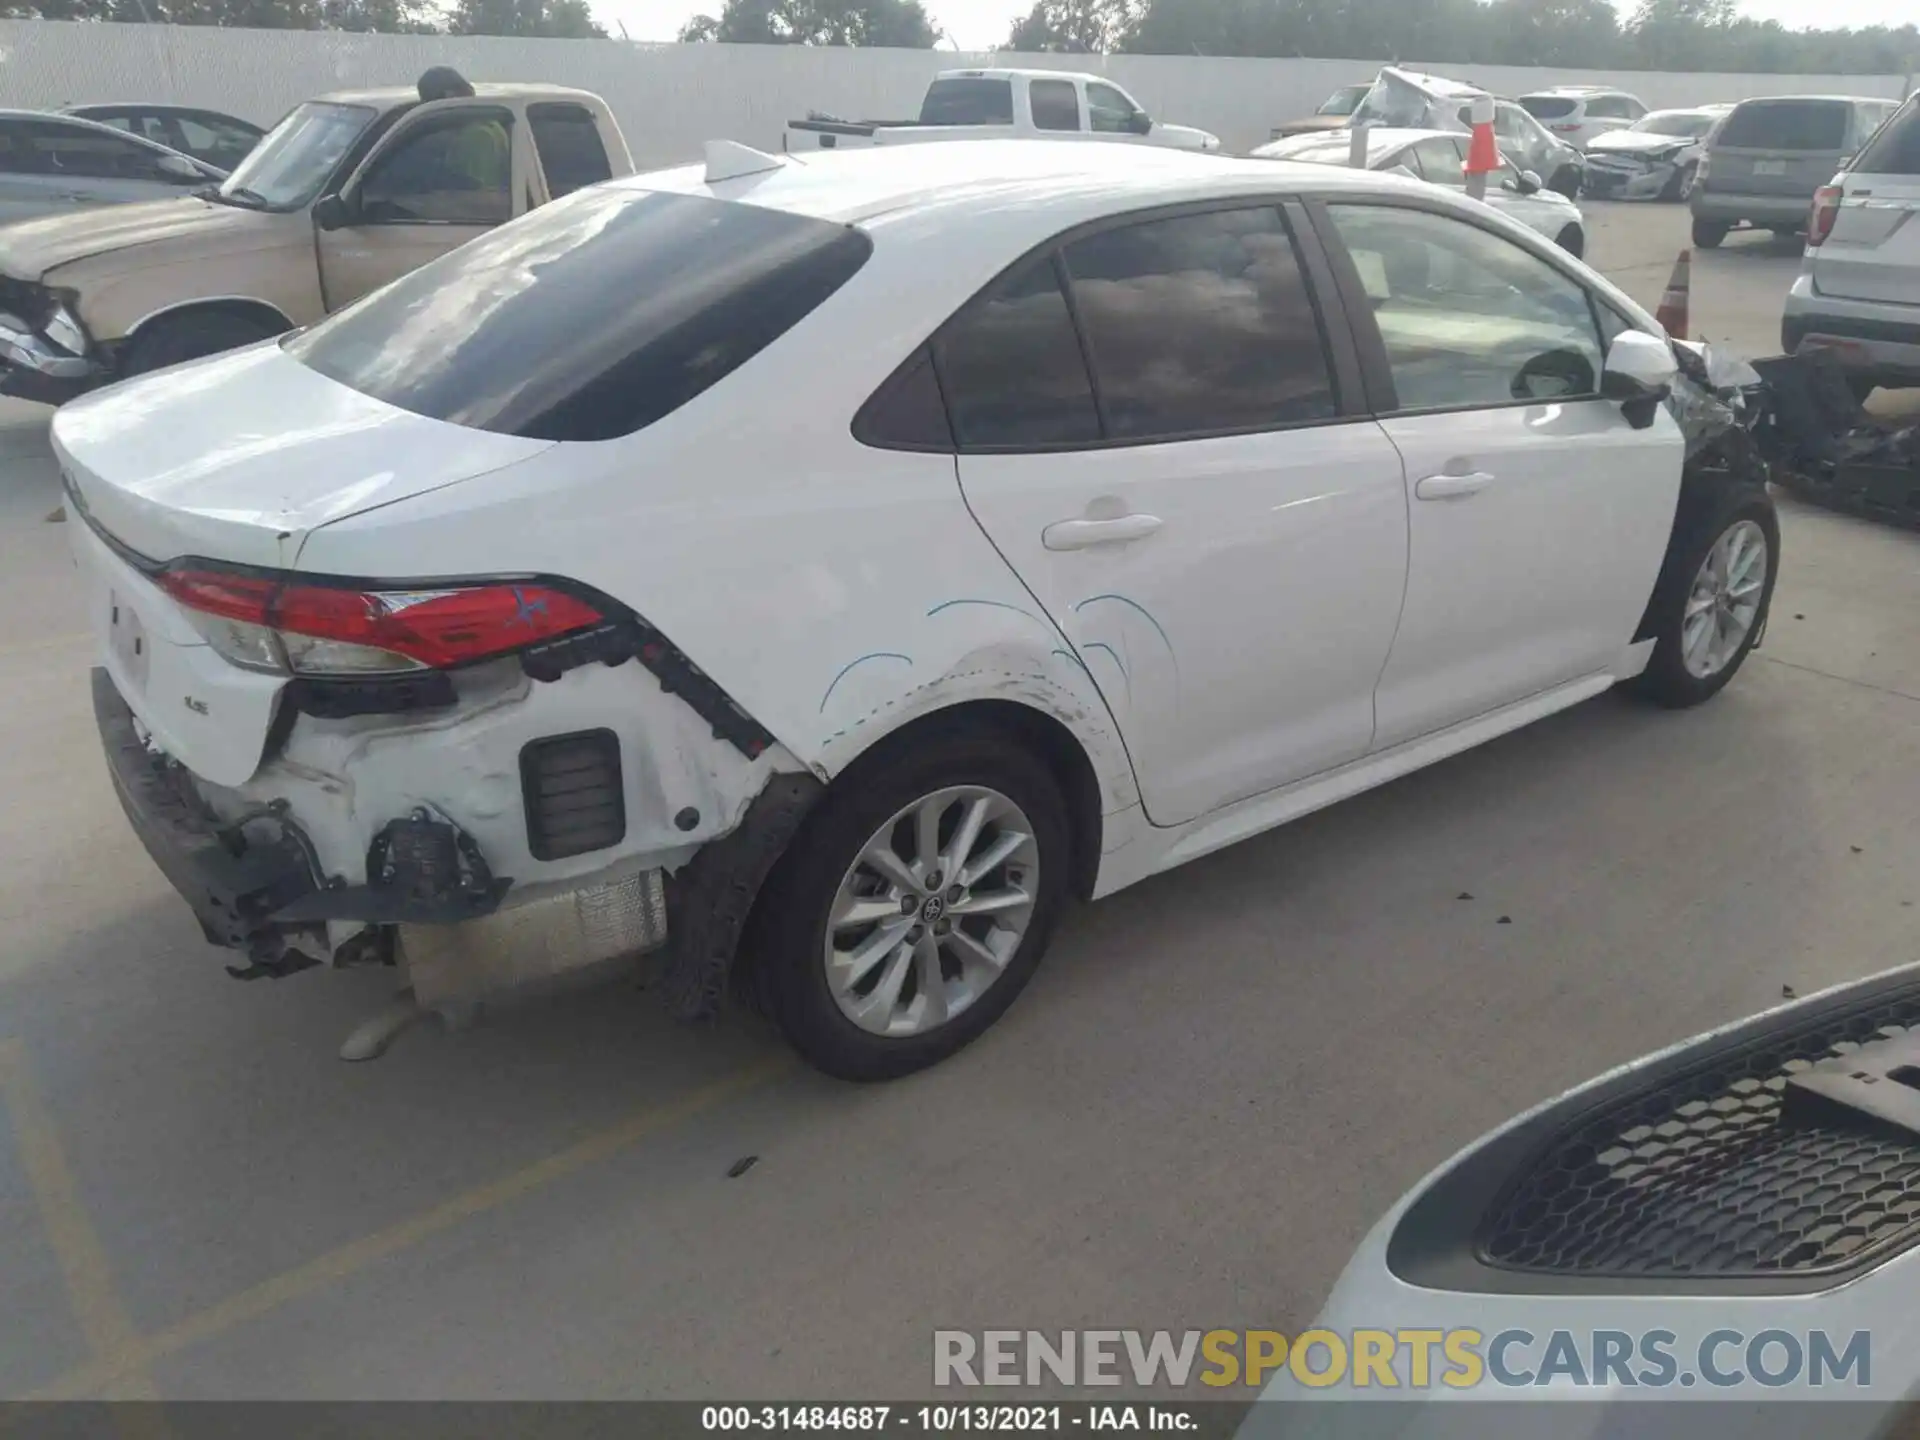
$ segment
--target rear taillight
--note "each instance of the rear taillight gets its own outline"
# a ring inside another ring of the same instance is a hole
[[[231,663],[253,669],[310,676],[355,677],[444,669],[506,655],[605,621],[599,609],[566,592],[535,582],[495,582],[416,589],[386,589],[312,583],[288,577],[237,572],[184,561],[161,571],[156,583],[185,610],[212,647]]]
[[[1810,209],[1807,228],[1807,246],[1818,246],[1826,240],[1833,229],[1844,192],[1839,186],[1823,186],[1815,192]]]
[[[1578,133],[1581,127],[1576,123],[1568,124],[1554,124],[1549,127],[1554,133],[1563,134],[1573,134]]]

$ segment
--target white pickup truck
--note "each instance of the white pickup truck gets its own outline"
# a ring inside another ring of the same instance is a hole
[[[1044,70],[970,69],[940,72],[928,87],[917,120],[849,121],[818,113],[787,124],[783,147],[790,152],[944,140],[1019,137],[1123,141],[1191,150],[1219,150],[1220,138],[1197,128],[1156,121],[1118,85],[1090,74]]]

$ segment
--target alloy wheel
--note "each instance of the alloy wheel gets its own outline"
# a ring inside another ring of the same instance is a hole
[[[890,1037],[916,1036],[944,1025],[972,1005],[1001,977],[1027,933],[1039,892],[1039,854],[1032,823],[1016,803],[997,791],[981,786],[954,786],[936,791],[904,807],[870,837],[839,883],[829,915],[822,953],[828,989],[843,1014],[864,1031]]]
[[[1769,559],[1767,538],[1759,523],[1742,519],[1727,529],[1710,548],[1690,587],[1681,625],[1681,658],[1688,673],[1701,680],[1719,675],[1740,651],[1756,621],[1767,578]]]

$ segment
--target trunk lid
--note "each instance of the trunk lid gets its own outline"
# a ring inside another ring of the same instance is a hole
[[[310,370],[271,341],[104,389],[61,408],[53,423],[53,440],[71,494],[84,515],[123,545],[154,561],[187,555],[276,568],[291,568],[308,533],[322,524],[514,464],[550,447],[552,442],[486,432],[425,418],[375,400]]]
[[[97,652],[123,698],[160,747],[204,779],[227,786],[244,784],[260,763],[285,677],[243,669],[218,656],[180,605],[153,583],[148,562],[188,557],[291,570],[310,531],[329,522],[489,473],[550,448],[552,443],[463,428],[396,409],[328,379],[267,343],[110,387],[60,409],[52,437],[74,519],[68,534],[85,580]]]

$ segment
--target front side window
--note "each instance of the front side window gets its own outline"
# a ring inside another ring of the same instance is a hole
[[[1417,157],[1420,170],[1428,182],[1455,187],[1465,187],[1464,155],[1455,141],[1449,138],[1435,138],[1419,142],[1411,148]]]
[[[357,185],[358,219],[365,224],[420,224],[497,225],[511,217],[511,115],[505,111],[455,112],[419,123],[403,132],[391,146],[372,158]]]
[[[29,135],[47,174],[78,179],[112,179],[183,183],[160,168],[161,152],[99,129],[55,124],[29,126]]]
[[[1065,247],[1064,256],[1109,439],[1138,440],[1267,428],[1331,418],[1336,409],[1318,322],[1286,226],[1278,210],[1269,206],[1172,217],[1102,231]]]
[[[1340,203],[1328,207],[1339,234],[1353,260],[1383,340],[1400,410],[1410,411],[1479,407],[1580,398],[1596,395],[1603,363],[1600,339],[1586,290],[1553,266],[1508,240],[1459,219],[1405,208]]]
[[[700,197],[591,187],[545,205],[454,250],[282,343],[287,353],[323,375],[390,405],[457,425],[538,439],[605,440],[640,430],[693,399],[780,338],[838,290],[871,254],[871,240],[851,227],[762,207]]]
[[[1137,106],[1125,95],[1113,86],[1097,82],[1088,82],[1087,89],[1090,129],[1102,133],[1132,133],[1138,129],[1136,117],[1140,113]]]
[[[1079,104],[1076,88],[1071,81],[1033,80],[1029,90],[1033,121],[1036,129],[1050,131],[1078,131],[1080,127]]]
[[[947,398],[956,439],[962,447],[1041,447],[1097,441],[1101,432],[1085,361],[1052,257],[1041,256],[1012,271],[961,311],[942,332],[936,350],[940,381]]]
[[[220,195],[234,202],[276,209],[296,209],[317,198],[353,145],[376,119],[376,112],[369,107],[307,101],[290,112],[243,159],[220,186]]]

